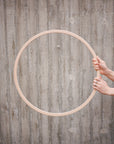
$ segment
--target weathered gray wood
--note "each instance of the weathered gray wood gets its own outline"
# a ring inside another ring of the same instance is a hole
[[[104,59],[109,67],[114,70],[114,59],[113,36],[113,14],[114,4],[113,0],[95,0],[97,1],[89,0],[39,0],[0,0],[0,80],[0,144],[69,144],[114,144],[114,98],[97,93],[91,102],[81,111],[69,116],[61,117],[48,117],[40,114],[32,110],[22,101],[17,92],[13,82],[13,68],[15,59],[18,52],[21,47],[29,38],[38,33],[50,29],[65,29],[73,32],[81,36],[90,43],[90,44],[98,55],[103,59]],[[31,43],[23,53],[20,60],[18,68],[19,83],[27,99],[33,104],[44,110],[52,112],[62,112],[70,110],[78,106],[86,100],[92,90],[92,83],[93,79],[96,75],[92,65],[92,56],[86,47],[77,40],[68,36],[60,34],[51,34],[48,36],[44,36]],[[104,77],[103,77],[112,88],[114,85],[111,81]]]

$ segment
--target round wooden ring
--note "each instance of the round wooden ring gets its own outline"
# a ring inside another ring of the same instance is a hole
[[[23,46],[20,50],[16,58],[14,66],[14,82],[17,90],[20,96],[27,105],[36,111],[41,113],[42,114],[49,116],[63,116],[72,114],[80,110],[86,106],[91,100],[94,96],[96,91],[93,89],[92,93],[90,95],[87,99],[86,101],[76,108],[66,112],[58,113],[54,113],[45,111],[38,108],[32,104],[31,105],[30,101],[27,100],[22,92],[22,91],[19,85],[17,75],[17,68],[20,57],[25,48],[34,40],[39,37],[50,33],[61,33],[69,35],[79,40],[86,45],[86,46],[90,51],[94,58],[95,56],[96,58],[96,55],[94,51],[88,43],[81,37],[76,34],[69,31],[63,30],[47,30],[49,31],[45,31],[38,34],[30,38]],[[100,73],[98,70],[97,72],[97,77],[101,76],[100,75]]]

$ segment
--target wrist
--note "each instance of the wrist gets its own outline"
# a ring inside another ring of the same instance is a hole
[[[114,88],[110,88],[109,86],[107,95],[114,96]]]
[[[108,68],[107,67],[104,71],[104,75],[106,76],[110,74],[109,73],[112,71]]]

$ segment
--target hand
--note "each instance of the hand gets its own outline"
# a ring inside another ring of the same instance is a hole
[[[92,61],[93,61],[94,68],[97,72],[99,69],[100,73],[100,74],[105,75],[106,75],[108,69],[105,62],[102,60],[97,56],[95,59],[94,57]]]
[[[93,88],[101,93],[105,95],[110,95],[110,88],[107,84],[101,77],[99,79],[98,77],[94,79],[93,84]]]

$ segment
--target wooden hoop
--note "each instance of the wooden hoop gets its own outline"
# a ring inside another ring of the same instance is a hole
[[[38,108],[32,104],[27,100],[22,92],[22,90],[20,88],[17,77],[17,70],[18,62],[23,51],[32,41],[41,36],[51,33],[61,33],[69,35],[79,40],[86,45],[86,46],[90,51],[94,58],[95,56],[96,58],[96,55],[94,51],[88,43],[81,37],[76,34],[69,31],[63,30],[47,30],[49,31],[45,31],[38,34],[29,39],[23,46],[20,50],[16,58],[14,66],[14,82],[17,90],[20,96],[27,105],[36,111],[41,113],[42,114],[49,116],[63,116],[72,114],[80,110],[86,106],[91,100],[94,96],[96,91],[93,89],[92,93],[90,95],[87,99],[86,101],[76,108],[66,112],[60,113],[54,113],[45,111]],[[101,76],[100,75],[100,73],[98,70],[97,72],[97,77]]]

